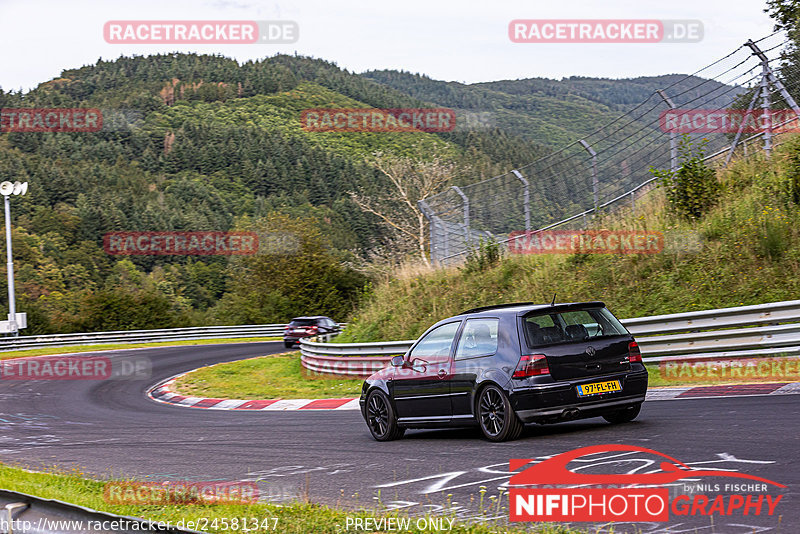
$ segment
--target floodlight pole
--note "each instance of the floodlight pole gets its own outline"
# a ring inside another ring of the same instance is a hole
[[[10,204],[10,195],[4,195],[5,221],[7,264],[8,293],[9,301],[9,319],[11,334],[18,337],[19,333],[16,320],[15,297],[14,272],[12,252],[11,231]]]

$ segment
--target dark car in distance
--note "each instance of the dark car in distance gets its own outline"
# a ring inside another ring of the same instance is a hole
[[[638,415],[647,390],[648,376],[636,340],[601,302],[544,304],[520,303],[476,308],[434,324],[416,341],[405,355],[392,358],[390,366],[370,376],[363,384],[360,402],[362,414],[373,437],[380,442],[401,438],[407,428],[479,426],[484,436],[491,441],[513,440],[520,436],[525,422],[544,424],[600,416],[612,423],[629,422]]]
[[[293,318],[287,326],[284,331],[283,341],[286,348],[290,348],[297,344],[301,338],[309,337],[328,334],[334,334],[339,333],[341,329],[338,324],[328,317],[324,316],[308,316]]]

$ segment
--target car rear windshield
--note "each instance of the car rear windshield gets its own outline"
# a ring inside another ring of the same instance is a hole
[[[293,319],[289,324],[289,326],[311,326],[319,324],[317,319]]]
[[[523,317],[524,330],[526,341],[529,347],[533,348],[545,345],[561,343],[586,341],[594,338],[627,334],[626,328],[605,308],[601,307],[588,308],[556,312],[547,312],[537,311]]]

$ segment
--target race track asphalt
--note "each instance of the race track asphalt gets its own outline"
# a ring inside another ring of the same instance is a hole
[[[753,532],[800,533],[800,395],[787,395],[648,401],[637,421],[615,427],[598,418],[549,426],[527,426],[521,440],[499,444],[484,441],[475,429],[409,431],[403,440],[381,444],[372,439],[358,411],[214,411],[159,404],[145,397],[146,389],[161,380],[199,366],[285,351],[280,341],[223,345],[185,346],[102,353],[112,359],[147,359],[152,365],[152,375],[145,379],[88,381],[44,380],[0,380],[0,462],[30,467],[78,468],[96,477],[122,477],[149,480],[257,480],[262,494],[277,502],[306,496],[313,501],[350,506],[400,508],[412,514],[423,513],[439,514],[447,507],[461,519],[477,521],[508,516],[508,509],[497,510],[492,499],[509,477],[508,460],[514,458],[541,458],[589,445],[612,444],[637,445],[657,450],[693,467],[728,469],[763,477],[789,486],[786,490],[768,489],[773,494],[782,494],[780,528],[777,516],[715,517],[713,527],[708,517],[672,517],[669,523],[616,525],[614,532],[748,534]],[[659,458],[642,453],[592,456],[581,468],[585,472],[645,472],[659,469]],[[672,494],[685,493],[695,484],[737,482],[732,479],[702,480],[676,482]],[[581,524],[592,532],[608,532],[608,526]],[[487,490],[481,504],[481,485]]]

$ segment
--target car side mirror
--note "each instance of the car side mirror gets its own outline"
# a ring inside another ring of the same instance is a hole
[[[397,355],[393,357],[392,357],[390,362],[393,367],[402,367],[404,363],[404,356],[402,355]]]

